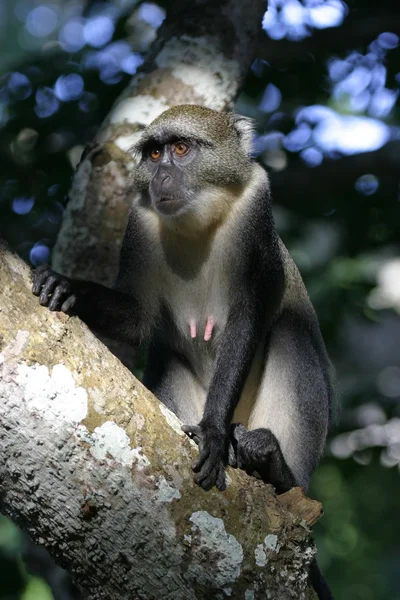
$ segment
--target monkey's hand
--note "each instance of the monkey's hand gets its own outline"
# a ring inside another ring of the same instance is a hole
[[[52,311],[62,311],[69,314],[73,312],[73,307],[76,302],[76,296],[73,291],[73,285],[70,279],[55,272],[47,265],[41,265],[33,271],[32,278],[33,280],[32,291],[34,295],[39,296],[39,301],[42,306],[46,306]]]
[[[182,430],[199,446],[199,457],[191,467],[196,474],[194,479],[197,484],[205,490],[209,490],[215,485],[219,491],[226,490],[225,467],[227,463],[227,441],[222,433],[202,425],[193,426],[183,425]]]

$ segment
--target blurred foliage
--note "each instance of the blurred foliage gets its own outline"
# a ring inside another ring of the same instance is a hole
[[[236,107],[256,120],[255,153],[270,172],[277,226],[301,270],[320,319],[322,330],[337,370],[341,409],[323,460],[315,475],[310,494],[323,501],[325,516],[315,528],[321,566],[338,600],[400,600],[398,569],[400,554],[400,515],[398,511],[400,447],[400,221],[399,183],[400,165],[399,89],[400,83],[400,14],[390,1],[353,0],[271,0],[263,24],[266,34]],[[0,232],[24,259],[35,264],[48,260],[61,221],[72,174],[84,145],[90,141],[115,100],[142,61],[142,55],[173,1],[137,4],[136,0],[85,2],[78,0],[0,0]],[[50,566],[40,569],[42,558],[32,562],[33,549],[8,519],[0,518],[0,600],[67,600],[76,597],[66,584],[49,576]],[[28,563],[36,562],[36,571],[45,574],[53,593],[42,580],[28,574],[20,555],[24,547]]]

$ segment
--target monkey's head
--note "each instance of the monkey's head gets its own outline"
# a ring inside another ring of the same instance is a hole
[[[218,213],[226,209],[226,205],[238,197],[250,178],[252,161],[250,156],[252,133],[252,125],[250,120],[235,113],[222,113],[196,105],[180,105],[167,110],[154,120],[144,131],[140,140],[135,149],[140,157],[140,162],[135,173],[134,182],[145,203],[165,221],[190,220],[207,224],[218,217]]]

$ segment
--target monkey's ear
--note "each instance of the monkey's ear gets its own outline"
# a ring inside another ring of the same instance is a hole
[[[254,133],[254,121],[250,118],[244,116],[237,113],[231,113],[230,117],[236,131],[239,137],[242,149],[246,154],[250,155],[252,150],[252,145]]]

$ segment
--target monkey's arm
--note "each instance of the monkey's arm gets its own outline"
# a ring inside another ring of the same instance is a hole
[[[237,405],[259,343],[272,324],[283,294],[284,280],[282,265],[273,248],[266,252],[256,248],[249,259],[249,268],[244,277],[244,282],[237,295],[237,299],[233,302],[225,329],[221,337],[216,363],[208,394],[202,419],[197,426],[184,426],[183,430],[199,444],[199,457],[192,468],[196,472],[195,481],[207,491],[214,485],[221,490],[225,489],[225,466],[227,462],[229,439],[229,430],[235,409]]]
[[[133,344],[138,342],[142,335],[145,324],[142,310],[136,299],[122,292],[110,289],[97,283],[76,280],[60,275],[46,265],[42,265],[33,271],[33,282],[32,291],[34,295],[39,296],[40,305],[48,307],[51,311],[60,311],[79,317],[90,327],[107,336]]]

